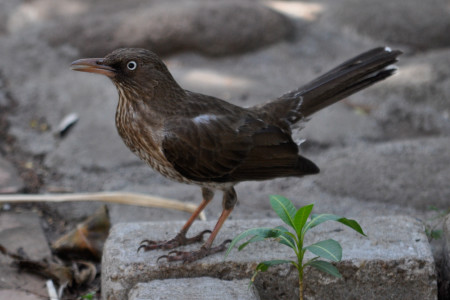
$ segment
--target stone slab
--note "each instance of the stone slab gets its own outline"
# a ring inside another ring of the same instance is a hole
[[[33,213],[24,213],[0,212],[0,243],[11,252],[16,253],[25,253],[27,257],[33,260],[40,260],[51,257],[51,252],[46,238],[41,225],[39,216]],[[40,299],[47,296],[47,291],[45,285],[45,279],[36,275],[20,271],[16,265],[12,264],[13,260],[0,254],[0,299],[21,299],[25,300]]]
[[[3,300],[11,299],[30,300],[40,300],[44,298],[39,295],[37,295],[23,291],[17,290],[7,289],[3,289],[5,290],[0,290],[0,299],[5,299]]]
[[[155,280],[148,283],[138,283],[130,292],[128,296],[128,300],[170,300],[174,299],[199,300],[220,300],[224,299],[231,300],[255,300],[260,299],[255,287],[249,288],[248,284],[248,280],[234,280],[232,281],[222,280],[210,277],[199,277],[197,278],[185,278],[175,279]]]
[[[28,212],[22,213],[4,212],[0,212],[0,244],[7,248],[10,252],[17,252],[20,248],[27,256],[27,257],[33,260],[40,260],[51,257],[51,252],[48,243],[41,225],[41,221],[38,215]],[[0,257],[0,262],[4,261]]]
[[[434,137],[411,140],[380,143],[373,145],[369,152],[366,146],[356,146],[351,148],[335,149],[323,154],[315,161],[321,169],[322,173],[316,176],[318,185],[334,195],[349,196],[372,202],[383,201],[402,205],[406,207],[411,205],[424,210],[431,204],[444,209],[448,206],[450,195],[450,173],[448,167],[450,163],[450,139],[445,137]]]
[[[343,247],[343,259],[337,266],[343,276],[340,280],[310,269],[306,269],[306,296],[311,299],[437,299],[437,286],[434,262],[430,248],[422,223],[413,218],[405,216],[357,218],[368,237],[362,236],[337,223],[329,222],[313,229],[306,238],[306,244],[330,238],[336,239]],[[119,223],[113,227],[105,244],[102,267],[102,287],[103,299],[124,299],[129,292],[137,283],[172,278],[186,278],[207,276],[225,280],[248,279],[253,275],[253,270],[259,262],[279,258],[294,258],[290,249],[277,243],[268,241],[252,244],[239,253],[235,248],[225,260],[223,254],[217,254],[189,264],[175,263],[167,263],[164,259],[157,262],[157,258],[169,251],[158,250],[147,252],[136,252],[137,248],[142,239],[161,240],[168,239],[174,236],[182,226],[183,222],[156,222],[152,223]],[[281,265],[272,268],[267,272],[258,275],[255,284],[261,299],[293,299],[298,297],[298,275],[289,265]],[[219,243],[238,234],[247,229],[255,227],[271,227],[282,225],[279,219],[265,219],[263,220],[229,220],[219,234],[216,240]],[[214,221],[195,222],[190,232],[193,234],[214,226]],[[186,250],[194,250],[200,245],[191,245],[179,249]]]
[[[24,187],[24,183],[17,172],[13,165],[8,161],[0,154],[0,194],[5,193],[16,193],[20,191]]]

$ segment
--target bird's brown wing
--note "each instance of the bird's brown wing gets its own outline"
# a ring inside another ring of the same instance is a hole
[[[289,134],[274,126],[269,125],[258,119],[250,116],[221,116],[214,115],[196,119],[180,118],[166,120],[164,128],[164,138],[162,144],[163,151],[167,159],[181,175],[189,179],[202,182],[235,182],[247,180],[261,180],[284,176],[300,176],[318,172],[317,167],[310,161],[298,155],[298,147],[292,140]]]

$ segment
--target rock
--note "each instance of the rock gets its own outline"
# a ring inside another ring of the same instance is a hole
[[[376,94],[384,98],[393,94],[402,95],[402,98],[410,104],[419,104],[426,105],[441,111],[445,111],[450,115],[450,104],[447,97],[450,91],[450,48],[444,48],[414,55],[405,54],[397,64],[399,66],[399,70],[396,75],[386,82],[383,90],[376,86],[374,90]]]
[[[394,217],[370,217],[362,219],[357,218],[368,237],[364,237],[345,227],[333,222],[329,222],[317,227],[306,236],[305,245],[332,237],[342,244],[343,250],[343,260],[336,265],[344,277],[339,280],[311,269],[306,269],[306,298],[311,299],[414,299],[437,299],[437,287],[433,257],[422,224],[414,218],[403,216]],[[169,263],[164,260],[156,261],[159,256],[167,254],[168,250],[157,250],[146,252],[136,252],[137,247],[143,239],[164,240],[174,237],[184,222],[154,222],[152,223],[121,223],[114,226],[105,245],[102,264],[102,287],[103,299],[124,299],[136,284],[171,278],[211,277],[225,280],[250,278],[257,263],[267,260],[284,258],[293,259],[293,253],[288,247],[269,241],[252,244],[239,253],[235,248],[225,260],[222,254],[217,254],[189,264]],[[255,284],[261,299],[294,299],[298,297],[298,278],[296,272],[287,265],[279,265],[257,276]],[[232,238],[246,229],[256,227],[273,227],[283,224],[277,219],[250,220],[229,220],[217,236],[217,244],[228,238]],[[204,229],[213,227],[214,222],[196,222],[189,233],[194,234]],[[187,251],[197,249],[200,245],[183,246],[180,250]]]
[[[52,255],[46,238],[40,224],[40,219],[35,213],[21,213],[1,212],[0,223],[0,244],[13,253],[20,251],[32,260],[36,260],[49,259]],[[0,299],[22,299],[30,300],[39,299],[34,295],[46,295],[45,280],[41,277],[25,272],[21,272],[16,266],[12,265],[12,259],[4,256],[0,253],[0,272],[1,276],[0,285]]]
[[[444,49],[405,57],[398,63],[400,72],[382,84],[372,88],[373,93],[379,100],[377,104],[378,108],[373,114],[385,133],[388,137],[402,139],[419,135],[434,135],[439,134],[450,135],[450,105],[448,98],[450,91],[450,50]]]
[[[383,132],[381,128],[374,118],[366,114],[357,113],[352,109],[340,103],[330,109],[326,109],[317,113],[304,125],[304,129],[297,133],[298,137],[306,139],[308,145],[311,143],[319,145],[323,147],[350,145],[354,145],[358,143],[362,140],[380,140],[383,136]]]
[[[51,257],[51,252],[47,240],[41,227],[40,219],[35,213],[20,213],[2,212],[0,220],[0,244],[7,248],[11,252],[15,252],[19,249],[22,249],[26,253],[27,257],[33,260],[40,260]]]
[[[443,266],[440,268],[442,273],[440,277],[441,283],[440,291],[440,296],[442,296],[442,299],[448,299],[450,296],[450,214],[448,214],[444,220],[443,230],[444,248]]]
[[[127,299],[132,300],[139,300],[154,299],[152,300],[176,299],[217,300],[226,299],[245,300],[260,299],[255,288],[253,286],[249,288],[248,284],[248,280],[234,280],[230,281],[217,279],[209,277],[200,277],[196,278],[184,278],[176,279],[154,280],[148,283],[139,283],[131,289]]]
[[[0,299],[12,299],[31,300],[41,300],[42,298],[41,296],[37,295],[27,292],[19,290],[7,289],[0,289]]]
[[[8,22],[11,16],[20,6],[24,1],[20,0],[16,1],[0,1],[0,35],[6,34],[8,31]]]
[[[22,179],[18,174],[17,171],[11,163],[0,156],[0,193],[16,193],[20,191],[24,188],[24,183]]]
[[[385,0],[375,1],[344,0],[342,1],[332,1],[328,4],[335,9],[330,9],[330,17],[334,19],[339,23],[343,25],[349,26],[362,34],[384,41],[406,44],[423,50],[450,46],[450,21],[447,0],[432,0],[424,2],[420,0],[394,1]]]
[[[318,158],[317,162],[323,172],[315,178],[316,183],[325,190],[331,193],[343,196],[350,196],[367,201],[381,201],[406,206],[411,206],[425,210],[430,205],[446,208],[450,197],[450,174],[447,169],[450,162],[450,140],[445,137],[441,138],[425,138],[413,140],[392,142],[374,145],[369,147],[365,146],[344,148],[343,150],[332,150]]]
[[[163,2],[132,6],[109,13],[97,13],[84,11],[71,17],[62,16],[58,23],[46,28],[42,33],[43,38],[50,41],[51,45],[60,45],[68,42],[67,35],[71,37],[69,43],[79,49],[83,55],[92,56],[103,55],[117,48],[124,47],[139,47],[151,49],[160,55],[165,55],[181,51],[195,51],[209,55],[228,55],[251,51],[288,38],[293,32],[293,27],[286,17],[257,2],[249,1],[203,1],[199,2],[191,1],[178,1],[167,4]]]

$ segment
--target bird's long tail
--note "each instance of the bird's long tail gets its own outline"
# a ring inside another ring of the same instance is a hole
[[[260,114],[273,120],[278,119],[283,119],[292,124],[342,99],[367,87],[392,75],[397,69],[394,65],[398,56],[403,52],[385,47],[379,47],[361,54],[347,61],[298,89],[285,94],[273,101],[258,107],[253,108]]]

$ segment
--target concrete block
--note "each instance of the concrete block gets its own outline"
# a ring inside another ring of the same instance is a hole
[[[337,279],[312,269],[305,269],[306,299],[437,299],[437,286],[434,262],[428,241],[421,222],[406,216],[378,217],[357,219],[369,237],[362,236],[342,225],[334,222],[328,222],[311,230],[306,237],[305,245],[333,237],[343,246],[343,260],[336,265],[344,277]],[[137,253],[137,248],[142,239],[161,240],[172,238],[179,230],[184,222],[156,222],[154,223],[121,223],[114,226],[105,245],[102,267],[102,286],[103,300],[124,299],[137,283],[173,278],[212,277],[225,280],[250,279],[258,262],[279,258],[295,259],[290,249],[273,241],[268,241],[252,244],[239,253],[235,248],[225,260],[223,254],[217,254],[193,263],[183,264],[179,262],[169,263],[163,259],[157,262],[158,257],[169,252],[160,250]],[[298,298],[298,275],[290,265],[280,265],[258,275],[255,284],[261,299],[291,299]],[[217,237],[217,243],[233,237],[247,229],[255,227],[274,227],[282,224],[277,218],[258,220],[229,220]],[[214,221],[195,222],[191,230],[192,235],[205,229],[214,227]],[[201,245],[190,245],[179,249],[187,251],[197,249]]]
[[[222,280],[210,277],[200,277],[196,278],[185,278],[175,279],[155,280],[148,283],[139,283],[129,291],[128,300],[170,300],[175,299],[198,300],[220,300],[224,299],[231,300],[255,300],[260,299],[256,290],[253,286],[249,288],[248,284],[248,280],[234,280],[232,281]]]

